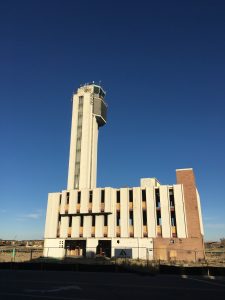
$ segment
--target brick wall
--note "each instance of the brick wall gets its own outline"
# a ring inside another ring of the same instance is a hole
[[[185,208],[186,214],[186,218],[188,237],[191,238],[201,238],[201,236],[199,216],[197,201],[196,187],[194,173],[192,169],[187,169],[185,170],[176,170],[177,184],[183,184],[184,196]]]
[[[177,260],[191,262],[196,262],[205,258],[205,256],[203,238],[186,238],[182,239],[176,238],[155,238],[154,240],[153,238],[153,243],[154,259],[157,260]]]

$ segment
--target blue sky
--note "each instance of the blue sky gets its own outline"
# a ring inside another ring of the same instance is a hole
[[[140,177],[157,177],[162,184],[175,184],[175,169],[192,167],[195,171],[196,179],[201,198],[206,240],[215,240],[225,236],[225,142],[224,138],[225,118],[225,1],[142,1],[61,1],[0,1],[0,105],[0,135],[1,139],[0,156],[0,238],[30,239],[43,237],[48,192],[60,191],[66,188],[71,117],[71,97],[73,92],[82,83],[101,80],[103,87],[107,91],[108,113],[108,125],[102,128],[99,137],[98,168],[98,186],[138,186]]]

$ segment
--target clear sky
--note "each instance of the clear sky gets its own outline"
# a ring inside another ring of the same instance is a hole
[[[71,120],[71,95],[83,83],[92,81],[101,82],[107,93],[107,102],[109,106],[107,126],[100,129],[98,159],[98,186],[122,187],[127,186],[138,186],[140,177],[157,177],[162,184],[175,184],[175,168],[193,168],[201,198],[206,240],[215,240],[225,236],[225,54],[225,4],[224,0],[180,1],[125,1],[107,0],[71,1],[45,0],[21,1],[1,0],[0,7],[0,134],[1,139],[0,156],[0,238],[30,239],[43,237],[48,192],[60,191],[66,188]]]

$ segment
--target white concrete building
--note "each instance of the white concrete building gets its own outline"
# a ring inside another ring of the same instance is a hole
[[[196,260],[196,252],[199,259],[204,258],[203,229],[201,213],[200,200],[195,184],[193,169],[187,169],[177,170],[177,183],[173,185],[161,185],[156,178],[145,178],[141,179],[140,187],[124,188],[119,189],[110,187],[96,188],[98,129],[106,123],[106,116],[107,106],[104,100],[105,93],[100,86],[93,84],[87,84],[78,89],[73,98],[73,105],[68,182],[67,190],[61,192],[49,194],[46,218],[44,255],[50,257],[80,256],[93,257],[97,255],[104,255],[108,257],[123,256],[145,259],[177,259]],[[189,251],[189,257],[185,251]]]

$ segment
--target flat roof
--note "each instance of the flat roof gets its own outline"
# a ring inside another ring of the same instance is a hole
[[[181,169],[176,169],[176,171],[189,170],[193,170],[193,168],[185,168]]]

